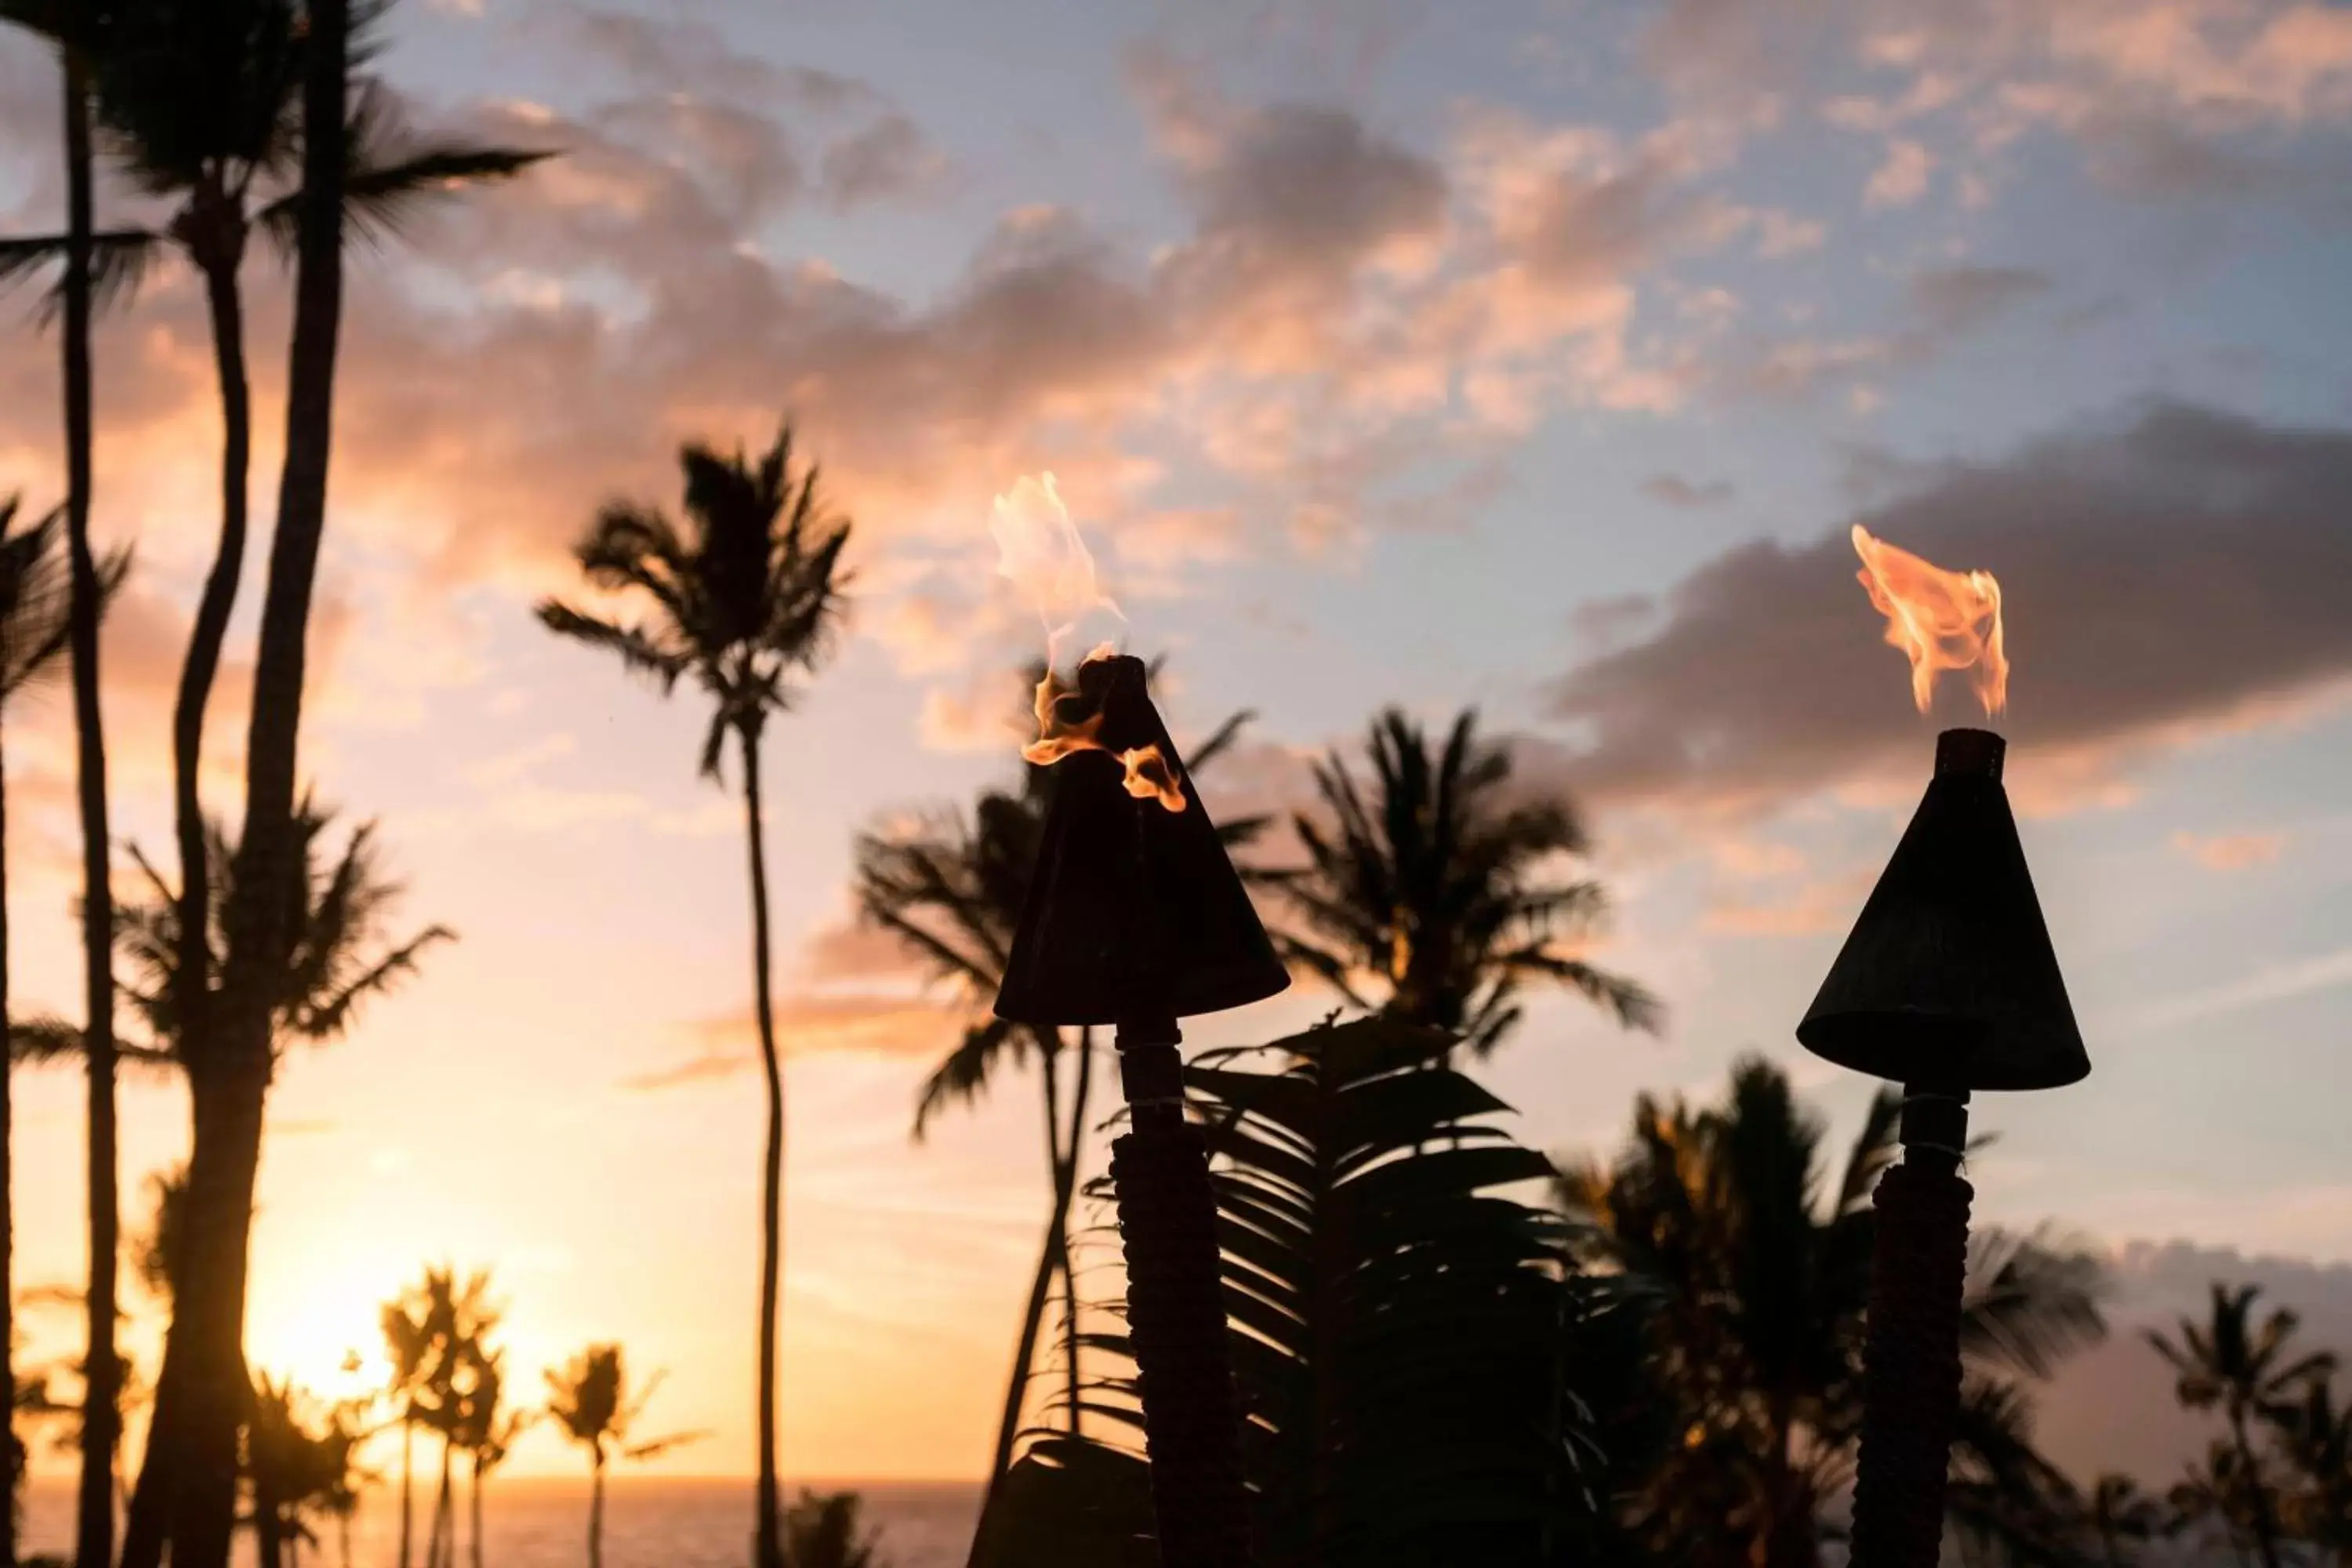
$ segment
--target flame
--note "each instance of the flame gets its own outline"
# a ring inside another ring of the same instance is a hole
[[[1037,610],[1047,635],[1045,671],[1035,690],[1034,704],[1039,736],[1022,749],[1025,762],[1047,767],[1081,750],[1107,751],[1097,736],[1104,718],[1099,711],[1073,721],[1061,718],[1060,699],[1075,690],[1054,669],[1062,643],[1090,613],[1099,610],[1125,619],[1118,605],[1099,588],[1093,559],[1060,496],[1053,473],[1020,477],[1010,492],[995,497],[992,531],[1000,549],[999,573],[1023,589]],[[1155,743],[1119,752],[1126,791],[1137,799],[1154,800],[1172,813],[1187,809],[1181,776]],[[1079,660],[1080,667],[1116,656],[1116,645],[1105,640]]]
[[[1036,609],[1046,630],[1049,666],[1056,660],[1060,644],[1088,614],[1100,609],[1124,620],[1117,605],[1102,592],[1097,583],[1094,561],[1058,492],[1055,475],[1048,471],[1037,476],[1021,476],[1008,493],[995,497],[991,531],[1000,549],[999,574],[1021,588]]]
[[[1036,688],[1034,707],[1039,727],[1039,738],[1023,748],[1024,760],[1037,766],[1049,766],[1079,751],[1108,751],[1097,737],[1104,717],[1099,710],[1074,722],[1061,718],[1058,700],[1074,690],[1049,667]],[[1181,777],[1155,743],[1122,751],[1118,756],[1125,770],[1123,784],[1127,793],[1139,799],[1155,800],[1171,813],[1187,809]],[[1090,652],[1080,665],[1112,657],[1117,649],[1106,642]]]
[[[1989,572],[1949,572],[1874,537],[1858,522],[1852,530],[1853,542],[1864,564],[1857,575],[1874,605],[1887,619],[1886,643],[1904,651],[1911,663],[1914,700],[1922,714],[1929,710],[1936,679],[1942,671],[1970,671],[1970,684],[1989,718],[2005,708],[2009,665],[2005,652],[2000,584]]]

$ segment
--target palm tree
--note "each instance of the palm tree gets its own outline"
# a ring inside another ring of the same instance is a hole
[[[545,1373],[551,1395],[546,1411],[566,1436],[590,1451],[592,1488],[588,1536],[588,1568],[600,1568],[605,1470],[613,1457],[640,1460],[698,1437],[698,1433],[679,1434],[630,1444],[628,1433],[662,1380],[657,1372],[631,1401],[621,1346],[611,1343],[592,1345],[574,1357],[561,1373],[551,1369]]]
[[[2170,1489],[2168,1499],[2177,1529],[2188,1530],[2205,1523],[2217,1525],[2236,1563],[2245,1563],[2244,1542],[2256,1533],[2256,1496],[2264,1483],[2258,1475],[2250,1474],[2232,1442],[2223,1437],[2210,1442],[2201,1461],[2190,1463],[2183,1479]]]
[[[401,1517],[398,1568],[408,1568],[412,1561],[414,1446],[424,1382],[433,1355],[432,1327],[424,1288],[409,1288],[380,1308],[380,1321],[392,1373],[387,1393],[394,1405],[402,1432]]]
[[[93,212],[92,102],[94,70],[106,55],[114,7],[60,0],[0,0],[0,19],[26,27],[58,46],[62,62],[68,223],[56,250],[64,267],[59,290],[69,568],[68,640],[72,654],[77,742],[78,800],[83,840],[83,929],[89,1095],[87,1183],[90,1231],[87,1306],[89,1412],[82,1429],[77,1534],[79,1561],[103,1563],[113,1556],[112,1470],[120,1436],[119,1374],[114,1336],[119,1226],[108,872],[110,842],[97,630],[105,587],[89,542],[93,437],[90,328],[98,271]]]
[[[1373,721],[1365,748],[1372,772],[1369,796],[1337,751],[1314,770],[1322,814],[1299,813],[1292,819],[1307,862],[1279,878],[1297,921],[1280,939],[1287,958],[1320,977],[1351,1003],[1462,1037],[1475,1056],[1488,1055],[1521,1016],[1518,994],[1529,981],[1564,984],[1580,992],[1629,1027],[1656,1028],[1663,1009],[1643,986],[1591,965],[1576,950],[1606,913],[1606,898],[1597,881],[1544,881],[1547,862],[1584,852],[1589,843],[1570,801],[1558,794],[1525,800],[1514,793],[1512,751],[1479,738],[1475,709],[1459,715],[1441,749],[1401,710],[1390,709]]]
[[[816,1493],[804,1489],[787,1512],[784,1523],[784,1557],[787,1568],[884,1568],[878,1558],[878,1535],[866,1533],[861,1527],[862,1499],[856,1492]]]
[[[475,1346],[475,1368],[457,1431],[457,1442],[468,1458],[469,1542],[470,1568],[483,1568],[483,1490],[486,1479],[509,1458],[512,1446],[539,1413],[529,1410],[502,1410],[503,1377],[502,1354]]]
[[[457,1451],[478,1447],[474,1429],[488,1415],[477,1410],[488,1378],[490,1405],[497,1403],[498,1356],[486,1342],[503,1314],[490,1303],[488,1273],[476,1272],[461,1284],[452,1268],[428,1268],[417,1290],[415,1308],[423,1323],[426,1351],[417,1385],[404,1413],[408,1420],[423,1425],[442,1440],[440,1474],[426,1557],[427,1568],[455,1568],[454,1459]]]
[[[2105,1568],[2127,1568],[2140,1561],[2138,1549],[2161,1532],[2165,1523],[2164,1510],[2158,1500],[2145,1494],[2131,1477],[2108,1472],[2098,1477],[2083,1504],[2084,1522],[2097,1544]]]
[[[274,1383],[265,1374],[256,1379],[253,1402],[246,1426],[245,1462],[251,1490],[251,1511],[260,1568],[299,1568],[299,1547],[317,1541],[304,1516],[312,1511],[336,1513],[357,1492],[353,1457],[362,1436],[351,1405],[337,1405],[314,1416],[313,1405],[287,1380]]]
[[[2231,1288],[2218,1280],[2212,1283],[2209,1317],[2204,1323],[2183,1318],[2174,1336],[2148,1330],[2147,1339],[2176,1373],[2176,1397],[2187,1409],[2221,1409],[2251,1508],[2251,1526],[2264,1568],[2279,1568],[2279,1527],[2275,1499],[2252,1443],[2252,1422],[2288,1409],[2300,1401],[2312,1383],[2325,1379],[2335,1368],[2335,1356],[2324,1352],[2305,1353],[2290,1344],[2300,1320],[2290,1309],[2277,1309],[2257,1325],[2252,1309],[2260,1289],[2252,1285]]]
[[[792,706],[795,675],[813,673],[829,650],[847,585],[840,563],[851,526],[820,501],[815,467],[793,474],[789,425],[754,465],[740,449],[731,458],[697,442],[681,449],[686,530],[656,508],[618,500],[605,507],[575,549],[577,562],[592,587],[646,605],[653,618],[639,623],[605,619],[550,598],[538,610],[550,630],[614,653],[630,671],[655,679],[666,694],[691,672],[713,703],[700,760],[702,774],[718,781],[727,742],[736,740],[741,761],[753,925],[753,1001],[767,1089],[759,1351],[756,1568],[782,1568],[776,1452],[776,1342],[782,1247],[784,1103],[770,987],[771,948],[760,776],[760,742],[768,718]]]
[[[969,821],[934,814],[911,825],[860,833],[856,845],[856,894],[862,920],[892,935],[937,978],[959,989],[973,1015],[960,1041],[927,1079],[919,1098],[913,1133],[920,1140],[931,1118],[950,1106],[977,1100],[1000,1064],[1035,1052],[1040,1067],[1052,1198],[1045,1236],[1033,1281],[998,1428],[991,1483],[1009,1469],[1048,1297],[1057,1273],[1064,1284],[1065,1415],[1069,1432],[1081,1430],[1078,1310],[1069,1267],[1069,1214],[1087,1128],[1094,1054],[1092,1030],[1080,1030],[1067,1115],[1062,1109],[1059,1069],[1067,1044],[1058,1030],[1015,1027],[990,1012],[1025,903],[1056,775],[1052,768],[1024,763],[1017,790],[989,789],[979,797]],[[1252,716],[1234,714],[1184,759],[1195,776],[1229,747]],[[1230,848],[1249,843],[1267,819],[1254,817],[1219,824],[1219,837]],[[1046,672],[1033,665],[1023,676],[1023,709]]]
[[[1861,1415],[1861,1328],[1873,1250],[1872,1188],[1895,1156],[1899,1103],[1891,1089],[1876,1096],[1840,1171],[1824,1169],[1821,1121],[1798,1104],[1783,1074],[1759,1058],[1735,1066],[1728,1102],[1720,1109],[1637,1100],[1628,1147],[1610,1164],[1583,1161],[1563,1170],[1558,1190],[1576,1232],[1574,1252],[1591,1268],[1620,1271],[1649,1301],[1648,1337],[1659,1399],[1674,1413],[1670,1440],[1622,1479],[1633,1491],[1635,1524],[1654,1548],[1692,1563],[1723,1560],[1773,1567],[1813,1562],[1819,1504],[1850,1477]],[[1968,1531],[2041,1543],[2061,1532],[2055,1473],[2031,1450],[2017,1379],[2044,1377],[2061,1357],[2105,1332],[2095,1259],[2041,1237],[1990,1232],[1978,1237],[1960,1340],[1969,1379],[1955,1466],[1955,1521]]]
[[[2352,1563],[2352,1409],[2336,1405],[2332,1379],[2315,1379],[2306,1388],[2303,1404],[2270,1413],[2284,1454],[2303,1482],[2291,1498],[2285,1521],[2299,1537],[2334,1552],[2338,1564]]]
[[[14,498],[0,501],[0,721],[10,702],[38,680],[54,672],[69,639],[69,588],[56,553],[61,518],[54,512],[19,531],[15,525],[20,501]],[[0,1390],[14,1391],[13,1111],[10,1073],[0,1068]],[[5,761],[0,761],[0,1031],[10,1027],[5,816]],[[0,1565],[15,1563],[15,1452],[13,1439],[0,1442],[0,1500],[9,1500],[5,1519],[0,1519]]]

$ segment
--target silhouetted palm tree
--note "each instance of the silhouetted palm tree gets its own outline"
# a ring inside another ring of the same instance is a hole
[[[180,850],[184,929],[207,900],[199,777],[206,711],[246,556],[252,433],[240,271],[256,228],[285,247],[294,237],[301,129],[300,100],[310,54],[307,25],[295,0],[215,0],[202,6],[153,3],[117,7],[97,72],[98,110],[110,154],[144,193],[170,201],[173,216],[158,229],[116,227],[95,237],[100,293],[128,298],[166,248],[180,252],[205,284],[223,419],[219,543],[195,615],[175,705],[173,725],[176,840]],[[352,97],[342,195],[350,231],[375,239],[394,236],[416,205],[471,184],[511,176],[545,155],[449,138],[417,138],[402,129],[387,93],[362,79]],[[32,273],[62,255],[62,236],[0,240],[0,283]],[[201,1035],[203,997],[184,998],[191,1035]],[[370,52],[362,37],[354,56]]]
[[[353,1457],[362,1437],[352,1407],[339,1405],[313,1416],[310,1405],[288,1380],[273,1384],[266,1374],[257,1378],[246,1430],[245,1466],[251,1487],[251,1514],[260,1568],[299,1568],[300,1545],[317,1542],[304,1517],[311,1512],[334,1512],[345,1497],[355,1491]]]
[[[464,1402],[457,1436],[459,1446],[468,1458],[469,1542],[470,1568],[482,1568],[484,1543],[483,1499],[485,1480],[508,1458],[513,1445],[539,1413],[530,1410],[502,1409],[503,1382],[502,1354],[478,1344],[474,1351],[476,1364],[471,1389]]]
[[[82,1563],[104,1563],[113,1557],[113,1463],[120,1438],[115,1318],[119,1226],[108,873],[110,849],[98,637],[104,586],[89,541],[93,438],[90,329],[97,272],[93,209],[92,88],[119,7],[62,0],[0,0],[0,20],[30,29],[58,47],[61,59],[68,221],[59,245],[63,412],[67,477],[67,526],[71,580],[68,618],[74,683],[79,805],[83,840],[83,930],[88,1079],[87,1192],[90,1230],[86,1299],[90,1416],[83,1425],[76,1555]]]
[[[920,1139],[931,1117],[951,1105],[976,1100],[999,1066],[1034,1051],[1039,1059],[1052,1196],[1048,1224],[1026,1307],[1001,1415],[991,1477],[1000,1477],[1009,1468],[1052,1281],[1058,1273],[1065,1284],[1064,1354],[1066,1420],[1074,1434],[1081,1428],[1078,1311],[1067,1261],[1069,1215],[1087,1128],[1094,1049],[1091,1029],[1079,1031],[1067,1113],[1061,1105],[1059,1066],[1067,1045],[1060,1031],[1013,1026],[990,1012],[1025,903],[1056,775],[1053,768],[1024,763],[1018,790],[989,789],[977,800],[970,820],[934,814],[908,826],[862,833],[856,840],[855,882],[861,918],[895,937],[938,978],[959,989],[973,1015],[961,1039],[928,1077],[918,1102],[914,1129]],[[1183,759],[1195,776],[1228,748],[1252,715],[1235,713]],[[1264,827],[1265,817],[1219,823],[1219,837],[1230,847],[1245,844]],[[1023,712],[1045,670],[1034,665],[1022,678]]]
[[[878,1534],[869,1534],[861,1528],[862,1500],[856,1492],[817,1493],[803,1489],[785,1515],[783,1549],[786,1568],[881,1568]]]
[[[630,1444],[629,1432],[663,1378],[657,1372],[630,1400],[622,1350],[616,1343],[588,1346],[560,1373],[550,1369],[545,1374],[551,1394],[546,1412],[568,1437],[588,1449],[592,1467],[592,1489],[588,1532],[588,1568],[601,1568],[605,1470],[612,1458],[646,1458],[700,1436],[698,1433],[678,1434]]]
[[[763,1242],[759,1328],[758,1466],[755,1568],[781,1568],[780,1510],[776,1468],[776,1340],[781,1266],[784,1117],[782,1076],[772,1018],[769,910],[760,781],[761,740],[769,717],[792,706],[794,677],[813,673],[829,649],[847,584],[840,563],[851,526],[821,502],[815,466],[793,473],[788,425],[755,464],[739,450],[731,458],[698,443],[682,448],[685,529],[656,508],[619,501],[605,506],[575,551],[589,584],[650,610],[647,621],[604,619],[551,598],[538,608],[550,630],[616,654],[629,670],[654,679],[667,694],[681,676],[693,675],[713,703],[699,763],[704,775],[719,779],[728,740],[737,742],[741,761],[753,921],[754,1010],[766,1080],[768,1119],[762,1203]]]
[[[1661,1006],[1643,986],[1592,966],[1577,950],[1605,913],[1606,899],[1597,881],[1546,881],[1549,863],[1586,850],[1587,839],[1570,803],[1556,790],[1528,798],[1514,792],[1511,749],[1479,738],[1475,710],[1460,714],[1440,749],[1404,712],[1391,708],[1375,720],[1365,745],[1372,773],[1368,793],[1336,750],[1314,770],[1321,813],[1293,817],[1308,859],[1279,879],[1296,921],[1280,938],[1287,958],[1314,973],[1354,1004],[1461,1036],[1475,1056],[1489,1053],[1522,1016],[1517,998],[1528,981],[1563,984],[1579,991],[1631,1027],[1652,1028],[1661,1020]]]
[[[0,731],[9,705],[35,682],[56,672],[69,634],[69,583],[58,552],[62,518],[54,512],[20,531],[15,526],[20,502],[13,498],[0,501]],[[9,1072],[0,1069],[0,1390],[14,1390],[13,1108]],[[0,745],[0,1030],[11,1026],[7,871],[5,851],[5,745]],[[6,1500],[10,1517],[0,1521],[0,1565],[15,1562],[14,1500],[16,1476],[13,1438],[0,1439],[0,1500]]]
[[[419,1412],[418,1403],[435,1351],[432,1336],[433,1325],[423,1286],[407,1288],[380,1309],[380,1321],[391,1370],[387,1395],[393,1403],[402,1432],[401,1508],[398,1568],[409,1568],[412,1562],[413,1518],[414,1444]]]
[[[2150,1330],[2146,1337],[2176,1373],[2176,1395],[2185,1408],[2220,1411],[2224,1415],[2251,1510],[2250,1524],[2265,1568],[2279,1568],[2279,1528],[2275,1500],[2251,1439],[2253,1422],[2298,1404],[2310,1384],[2333,1372],[2336,1358],[2325,1352],[2305,1353],[2290,1344],[2300,1321],[2293,1310],[2279,1308],[2257,1324],[2252,1311],[2260,1289],[2252,1285],[2231,1288],[2215,1280],[2207,1321],[2182,1319],[2175,1336]]]
[[[1642,1533],[1682,1562],[1707,1563],[1704,1542],[1728,1562],[1774,1568],[1813,1562],[1819,1503],[1849,1478],[1861,1420],[1861,1325],[1868,1291],[1876,1179],[1895,1157],[1898,1101],[1891,1089],[1875,1097],[1841,1171],[1824,1170],[1821,1121],[1797,1103],[1782,1073],[1753,1057],[1735,1067],[1728,1102],[1718,1110],[1637,1100],[1629,1145],[1610,1166],[1588,1162],[1563,1171],[1559,1192],[1577,1229],[1576,1252],[1591,1268],[1622,1269],[1651,1301],[1648,1335],[1659,1394],[1674,1413],[1674,1432],[1643,1474],[1622,1474]],[[2064,1353],[2104,1334],[2096,1261],[2034,1237],[1987,1232],[1979,1235],[1962,1319],[1961,1349],[1970,1374],[1955,1458],[1954,1521],[1979,1533],[2043,1545],[2063,1532],[2055,1473],[2031,1450],[2016,1377],[2043,1377]]]
[[[2307,1385],[2303,1403],[2269,1413],[2284,1456],[2297,1472],[2300,1483],[2289,1499],[2283,1523],[2302,1539],[2333,1552],[2339,1564],[2352,1563],[2352,1409],[2337,1405],[2332,1379],[2315,1379]]]
[[[2249,1473],[2235,1445],[2225,1437],[2211,1440],[2201,1460],[2190,1463],[2183,1479],[2170,1489],[2168,1497],[2177,1528],[2187,1531],[2201,1525],[2217,1526],[2237,1563],[2246,1562],[2245,1544],[2256,1537],[2256,1495],[2264,1484],[2259,1476]]]

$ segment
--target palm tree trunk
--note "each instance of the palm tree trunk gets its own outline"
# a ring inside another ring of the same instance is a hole
[[[471,1568],[483,1568],[483,1537],[482,1472],[480,1457],[478,1453],[472,1457],[469,1479],[469,1554]]]
[[[594,1456],[592,1465],[592,1492],[588,1535],[588,1568],[602,1568],[601,1552],[604,1496],[604,1459],[600,1447]]]
[[[9,1037],[10,1010],[8,952],[5,749],[0,749],[0,1568],[14,1568],[17,1559],[16,1534],[17,1482],[13,1415],[15,1384],[13,1352],[13,1059]]]
[[[413,1455],[415,1423],[413,1419],[404,1414],[402,1423],[403,1437],[401,1489],[401,1521],[399,1539],[399,1568],[409,1568],[412,1562],[413,1503]]]
[[[199,782],[206,715],[228,624],[236,599],[247,533],[251,421],[239,285],[235,255],[216,258],[204,269],[223,421],[221,482],[222,520],[216,552],[200,599],[175,700],[173,731],[175,832],[181,873],[173,1004],[183,1054],[201,1055],[209,1042],[206,1027],[210,889]]]
[[[93,433],[90,346],[93,163],[89,77],[81,50],[68,44],[66,55],[65,127],[68,198],[68,246],[63,307],[64,372],[71,586],[70,623],[84,882],[82,920],[85,962],[89,1274],[86,1296],[88,1331],[76,1559],[85,1564],[106,1564],[113,1556],[113,1461],[119,1440],[119,1368],[114,1342],[119,1213],[110,953],[112,934],[106,764],[100,703],[99,637],[100,588],[89,542]]]
[[[427,1562],[436,1568],[455,1568],[455,1555],[453,1491],[453,1451],[451,1443],[445,1435],[432,1541]]]
[[[756,727],[740,728],[753,924],[754,1007],[765,1075],[768,1110],[762,1202],[763,1245],[761,1265],[758,1375],[758,1467],[754,1568],[782,1568],[776,1444],[779,1289],[782,1250],[782,1193],[785,1135],[783,1082],[775,1038],[770,990],[771,942]]]
[[[1079,1305],[1069,1241],[1069,1215],[1078,1163],[1083,1151],[1094,1054],[1091,1026],[1080,1029],[1077,1068],[1063,1154],[1066,1169],[1058,1174],[1058,1209],[1056,1232],[1059,1238],[1060,1266],[1066,1291],[1065,1363],[1067,1429],[1072,1436],[1082,1436],[1081,1374],[1079,1361]]]
[[[2231,1409],[2228,1419],[2249,1492],[2256,1542],[2264,1568],[2280,1568],[2281,1561],[2278,1551],[2278,1531],[2270,1490],[2256,1467],[2242,1411]]]
[[[304,92],[302,200],[299,203],[294,320],[289,358],[285,454],[255,671],[247,752],[246,814],[238,847],[238,894],[227,913],[228,946],[221,990],[205,1044],[222,1089],[217,1181],[200,1188],[193,1153],[187,1213],[191,1229],[224,1248],[207,1275],[189,1356],[185,1476],[178,1486],[171,1529],[173,1568],[226,1568],[235,1514],[238,1400],[226,1395],[243,1385],[242,1342],[252,1199],[273,1058],[273,1016],[293,934],[282,889],[296,872],[298,848],[293,817],[308,625],[325,520],[341,310],[350,0],[310,0],[310,59]],[[184,1310],[172,1328],[180,1339]]]
[[[988,1489],[992,1497],[1010,1466],[1053,1279],[1064,1258],[1061,1195],[1066,1163],[1060,1142],[1060,1120],[1056,1058],[1060,1047],[1056,1035],[1038,1031],[1052,1198],[1048,1222],[1027,1300],[1001,1414]]]

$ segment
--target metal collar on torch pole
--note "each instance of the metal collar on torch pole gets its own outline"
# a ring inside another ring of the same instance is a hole
[[[1946,1157],[1955,1168],[1965,1158],[1969,1093],[1966,1089],[1928,1088],[1906,1084],[1898,1134],[1907,1160],[1914,1152]]]

